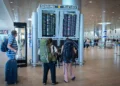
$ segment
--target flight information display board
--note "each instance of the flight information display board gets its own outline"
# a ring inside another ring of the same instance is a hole
[[[0,34],[8,34],[8,30],[0,30]]]
[[[55,5],[51,4],[53,5],[49,4],[41,4],[40,7],[43,8],[50,8],[48,9],[52,8],[63,9],[78,9],[78,6],[66,5]]]

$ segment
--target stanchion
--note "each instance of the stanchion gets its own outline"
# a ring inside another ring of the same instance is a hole
[[[114,54],[117,54],[117,45],[118,44],[114,43]]]
[[[118,51],[117,56],[120,56],[120,44],[118,44]]]

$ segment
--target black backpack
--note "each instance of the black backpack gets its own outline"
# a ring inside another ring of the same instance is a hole
[[[7,46],[8,42],[8,39],[6,39],[2,42],[1,47],[1,51],[3,52],[7,52],[8,50]]]
[[[69,41],[65,41],[62,55],[63,56],[63,60],[67,62],[69,62],[73,59],[74,55],[73,46],[73,42],[68,40]]]
[[[67,40],[65,41],[63,50],[62,55],[62,60],[63,60],[67,62],[73,61],[74,62],[77,57],[78,59],[78,44],[72,40],[68,39],[70,40]],[[76,55],[73,49],[74,47],[77,51]]]

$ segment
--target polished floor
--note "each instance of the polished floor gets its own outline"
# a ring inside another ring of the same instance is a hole
[[[115,55],[114,54],[114,50],[112,49],[100,49],[96,47],[94,48],[85,49],[85,55],[84,53],[85,61],[85,65],[81,67],[79,66],[78,65],[75,69],[74,65],[73,68],[76,76],[76,80],[74,81],[69,80],[69,84],[68,82],[67,84],[63,82],[63,74],[62,67],[58,68],[57,69],[57,81],[60,83],[56,86],[120,86],[120,57]],[[43,86],[42,82],[42,78],[43,74],[42,67],[37,67],[35,68],[29,67],[25,68],[19,68],[19,83],[16,85],[12,85],[15,86]],[[5,54],[4,53],[0,53],[0,86],[6,86],[4,80],[4,65],[7,60],[7,58]],[[48,77],[48,82],[47,86],[52,86],[51,84],[50,73]]]

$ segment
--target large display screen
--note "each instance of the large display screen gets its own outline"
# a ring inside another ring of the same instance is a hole
[[[0,30],[0,34],[8,34],[8,30]]]

